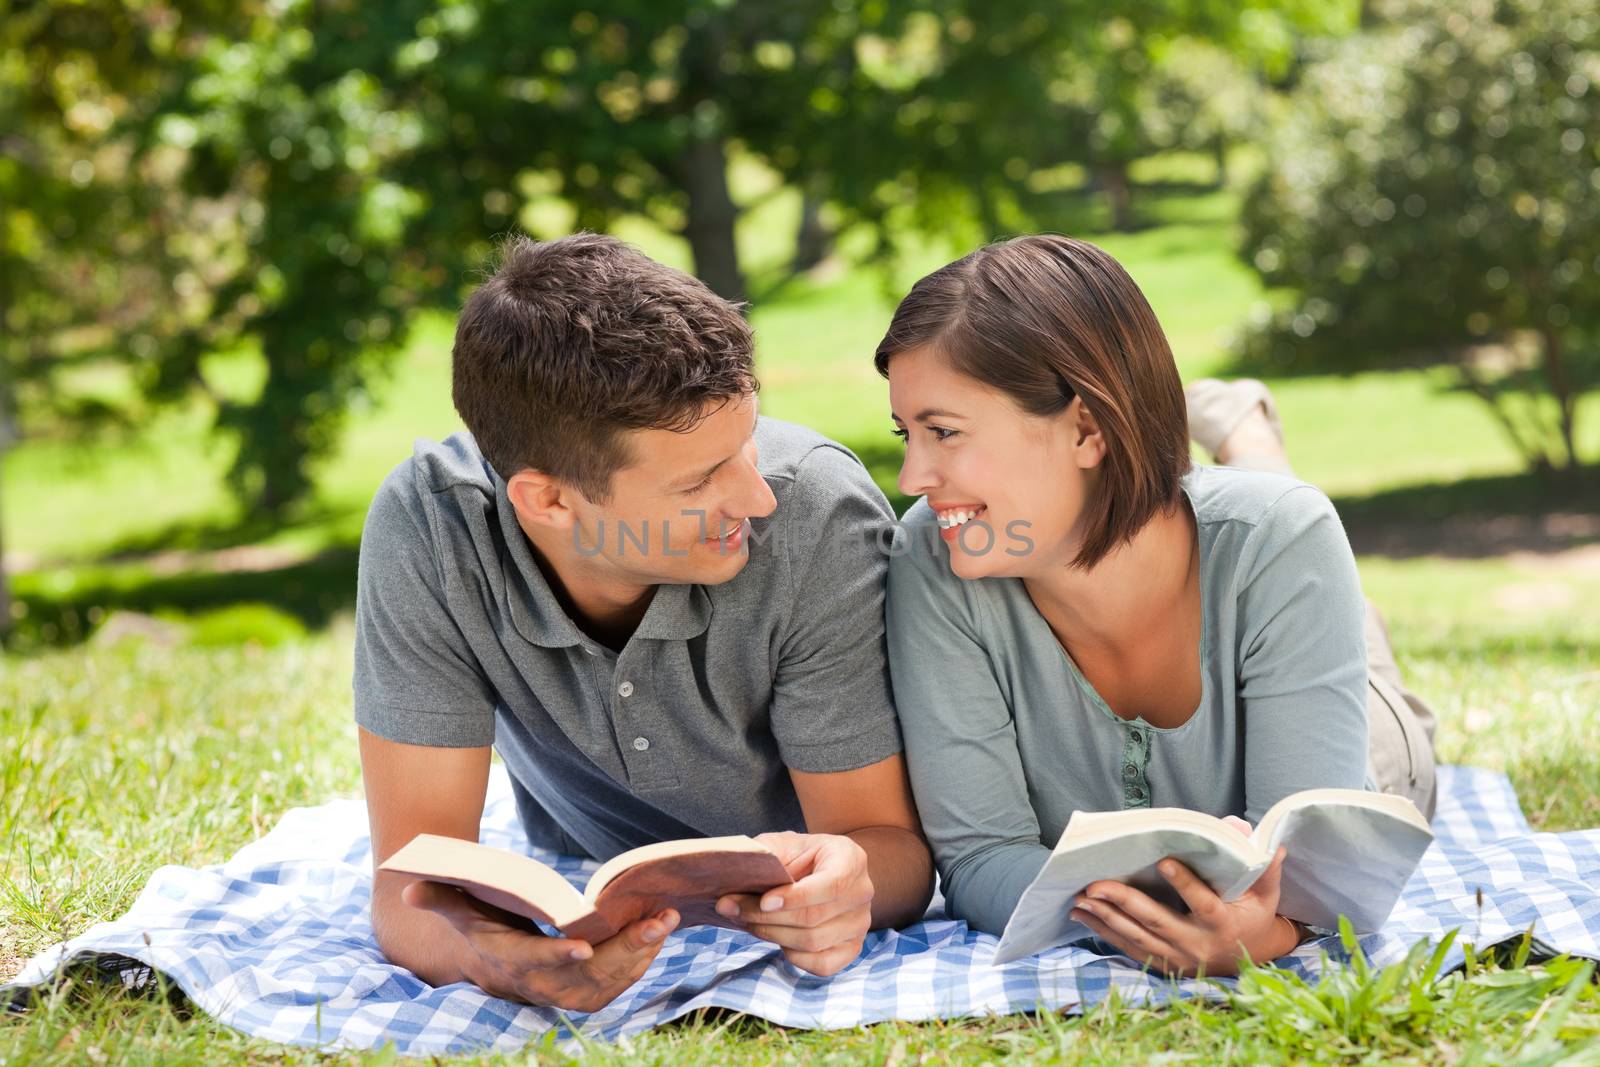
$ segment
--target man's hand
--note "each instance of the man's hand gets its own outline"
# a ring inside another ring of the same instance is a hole
[[[630,925],[609,940],[593,946],[581,940],[549,937],[530,930],[527,922],[438,882],[416,881],[406,886],[400,896],[407,905],[436,913],[446,919],[463,938],[468,950],[460,964],[464,978],[496,997],[575,1012],[593,1012],[605,1007],[643,975],[680,919],[672,909]]]
[[[740,921],[751,934],[780,945],[786,958],[797,967],[819,976],[832,976],[857,958],[872,923],[871,906],[874,894],[865,850],[851,838],[837,834],[766,833],[755,838],[778,854],[795,883],[760,895],[742,894],[724,896],[717,904],[718,914]]]
[[[1265,961],[1288,954],[1298,943],[1298,932],[1292,923],[1277,914],[1284,849],[1280,848],[1270,867],[1246,893],[1233,902],[1226,902],[1183,864],[1169,858],[1161,861],[1157,868],[1188,905],[1189,914],[1179,914],[1140,891],[1120,882],[1102,881],[1090,884],[1076,901],[1070,916],[1130,957],[1173,977],[1192,977],[1200,973],[1212,976],[1236,974],[1243,960]]]

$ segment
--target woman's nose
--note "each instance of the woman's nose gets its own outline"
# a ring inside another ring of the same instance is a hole
[[[910,497],[924,496],[937,485],[937,477],[931,465],[926,460],[920,447],[908,444],[897,481],[901,493]]]

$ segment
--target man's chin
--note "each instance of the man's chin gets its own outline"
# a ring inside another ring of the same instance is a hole
[[[748,546],[742,545],[734,551],[713,543],[700,543],[684,549],[681,558],[675,548],[670,570],[656,576],[657,583],[674,584],[696,584],[709,585],[727,582],[741,573],[749,561]]]

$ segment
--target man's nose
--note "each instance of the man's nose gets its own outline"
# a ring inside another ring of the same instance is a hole
[[[735,505],[736,509],[745,518],[762,518],[772,514],[776,508],[776,498],[761,472],[755,460],[751,459],[743,464],[744,468],[740,492]]]

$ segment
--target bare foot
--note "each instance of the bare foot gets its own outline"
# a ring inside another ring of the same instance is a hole
[[[1287,454],[1263,408],[1258,404],[1241,420],[1236,428],[1225,438],[1216,454],[1217,462],[1222,465],[1235,465],[1234,460],[1241,457],[1249,457],[1252,466],[1260,466],[1263,460],[1271,460],[1281,464],[1286,469],[1290,466]]]

